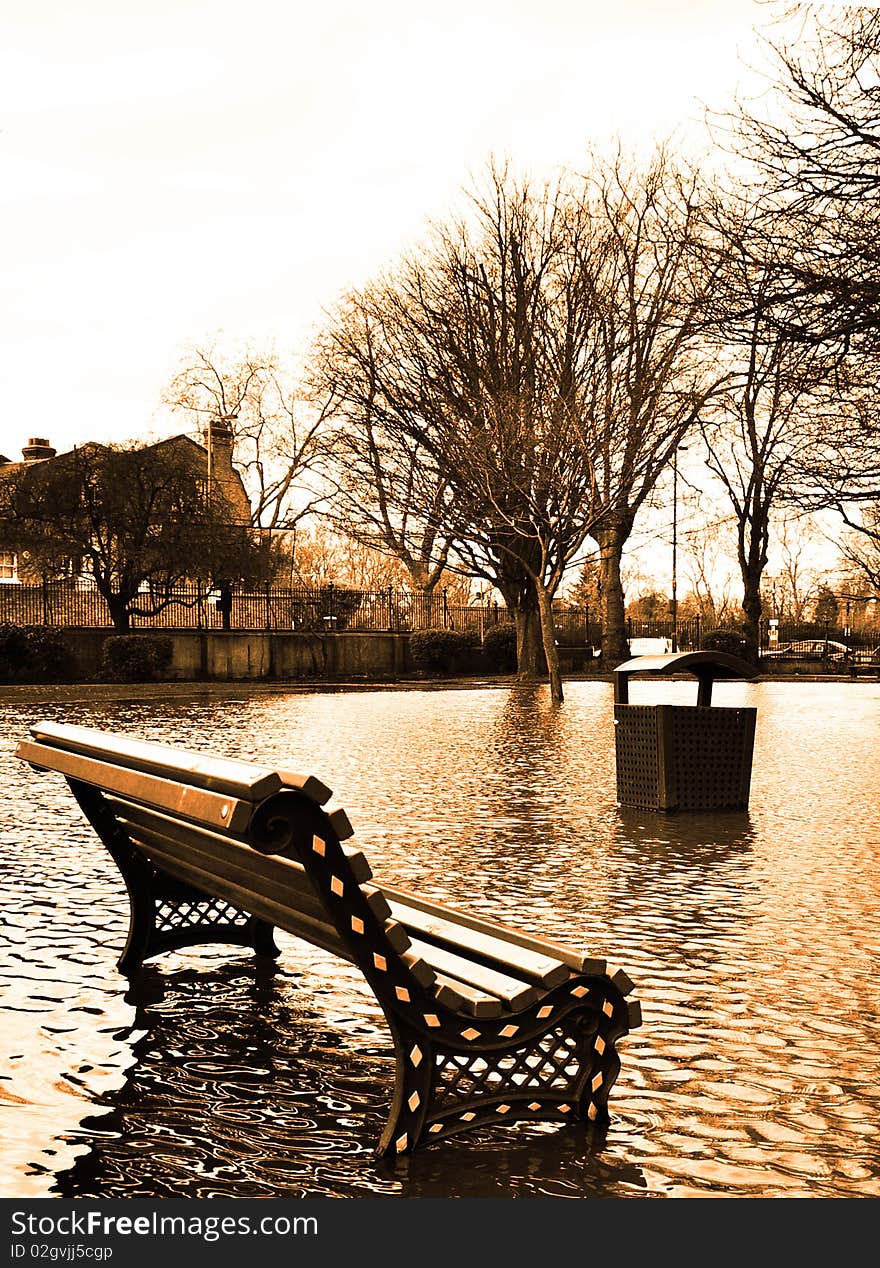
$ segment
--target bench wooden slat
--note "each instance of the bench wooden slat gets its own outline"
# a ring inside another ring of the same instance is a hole
[[[412,950],[434,968],[435,972],[454,979],[487,996],[497,998],[505,1009],[518,1010],[534,1003],[539,997],[539,992],[534,986],[476,963],[471,960],[410,936]]]
[[[296,906],[306,916],[328,922],[326,909],[301,864],[290,858],[265,855],[240,842],[179,821],[139,805],[108,796],[106,800],[118,821],[136,842],[164,850],[184,865],[187,860],[181,849],[191,854],[193,866],[209,865],[211,870],[204,872],[207,878],[217,874],[215,868],[220,867],[229,879],[250,889],[258,879],[268,900]],[[410,950],[410,940],[404,926],[391,918],[390,906],[377,886],[366,883],[360,886],[362,895],[376,919],[383,923],[385,936],[394,951],[399,954]],[[371,874],[368,864],[359,851],[350,850],[364,865],[353,869],[368,878]],[[432,972],[425,967],[417,976],[424,986],[433,982]]]
[[[413,937],[418,937],[455,952],[463,951],[488,967],[506,972],[546,989],[557,986],[570,977],[572,969],[559,959],[535,952],[492,935],[471,928],[447,917],[395,901],[390,904],[392,914],[406,926]]]
[[[247,829],[254,808],[253,803],[193,786],[183,784],[143,772],[117,766],[65,750],[29,741],[20,741],[15,754],[38,769],[57,771],[67,777],[168,811],[188,819],[214,827],[230,829],[243,834]]]
[[[135,770],[171,779],[244,800],[259,801],[282,788],[282,779],[278,772],[269,767],[209,753],[200,753],[178,749],[172,746],[79,726],[41,722],[30,728],[35,740],[88,757],[108,761]]]
[[[217,856],[208,849],[201,850],[190,847],[182,851],[178,840],[144,825],[125,820],[120,815],[120,820],[133,841],[145,850],[160,850],[169,857],[173,857],[180,865],[199,868],[205,876],[214,876],[261,894],[269,901],[323,922],[327,921],[326,909],[310,884],[299,886],[290,883],[294,878],[260,876],[248,867],[248,860],[240,856],[238,860]]]
[[[332,791],[316,777],[211,753],[194,752],[155,742],[79,726],[42,722],[29,728],[35,740],[100,760],[111,759],[116,764],[250,801],[259,801],[284,787],[300,791],[322,806],[332,797]]]
[[[476,1018],[487,1019],[500,1017],[504,1011],[501,1001],[493,996],[486,995],[470,985],[451,978],[443,974],[437,974],[435,993],[439,1003]]]
[[[529,934],[498,922],[476,917],[436,901],[423,899],[418,895],[395,886],[381,884],[381,888],[393,909],[396,902],[430,915],[436,915],[469,929],[508,941],[513,945],[524,948],[560,961],[578,973],[601,975],[605,972],[606,960],[586,956],[568,947]]]
[[[224,879],[189,862],[183,862],[177,854],[162,847],[156,842],[144,842],[141,847],[145,855],[170,875],[195,886],[209,895],[218,897],[278,927],[295,936],[299,936],[350,962],[352,955],[331,923],[315,919],[231,880]]]
[[[198,825],[181,821],[152,808],[111,795],[105,799],[117,816],[127,821],[153,828],[180,842],[181,846],[213,851],[215,857],[233,859],[242,854],[255,875],[271,878],[314,892],[312,885],[302,865],[290,856],[271,855],[255,850],[243,840],[214,832]],[[360,885],[372,879],[372,872],[368,862],[360,851],[352,847],[343,847],[354,877]],[[391,913],[385,900],[386,915]]]

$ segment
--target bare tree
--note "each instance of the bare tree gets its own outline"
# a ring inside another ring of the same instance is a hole
[[[808,341],[839,339],[849,346],[875,347],[880,330],[880,113],[877,109],[877,84],[880,73],[880,11],[865,6],[794,2],[780,8],[784,34],[769,43],[776,65],[770,93],[763,95],[758,104],[743,106],[734,127],[738,150],[753,163],[758,184],[746,193],[753,203],[762,205],[753,242],[762,259],[773,257],[782,267],[776,281],[785,304],[779,316],[788,332]]]
[[[750,237],[754,217],[736,218],[725,222],[726,264],[719,290],[720,322],[726,342],[725,352],[735,375],[711,412],[700,420],[710,468],[723,485],[734,515],[737,558],[742,581],[742,607],[745,619],[746,657],[756,661],[759,649],[763,575],[767,565],[772,521],[784,503],[790,505],[801,497],[804,464],[822,447],[829,428],[835,426],[845,406],[844,380],[836,347],[798,338],[780,317],[779,266],[766,260],[756,264]]]
[[[248,488],[254,525],[271,532],[290,529],[323,504],[326,494],[319,477],[326,455],[325,417],[321,407],[298,397],[290,377],[274,352],[259,352],[249,348],[239,355],[226,355],[213,343],[190,348],[183,355],[181,365],[165,392],[164,404],[188,418],[199,436],[207,436],[212,422],[223,421],[233,430],[236,463]]]
[[[434,591],[447,564],[457,527],[451,503],[453,495],[448,479],[418,435],[400,435],[398,429],[388,426],[386,394],[397,373],[388,336],[388,324],[381,296],[371,290],[344,300],[314,346],[310,369],[310,393],[337,423],[333,431],[327,477],[333,491],[324,511],[347,536],[402,562],[413,586],[428,595]]]
[[[683,619],[699,615],[707,628],[720,626],[734,619],[737,614],[737,604],[732,594],[734,579],[729,569],[737,567],[727,552],[727,537],[730,526],[729,519],[708,518],[701,524],[686,529],[681,533],[682,551],[682,573],[688,589],[679,605],[679,614]]]
[[[863,587],[868,586],[875,596],[880,596],[880,500],[863,505],[857,510],[846,513],[845,522],[848,531],[843,534],[838,544],[842,555],[855,581]]]
[[[769,587],[769,595],[772,605],[772,613],[776,618],[796,622],[803,621],[810,606],[814,603],[821,588],[821,574],[815,566],[812,547],[814,538],[807,520],[799,516],[796,521],[783,518],[778,526],[776,535],[780,559],[780,566]]]
[[[596,449],[597,506],[590,533],[599,546],[603,605],[603,661],[614,665],[626,656],[625,603],[620,564],[638,512],[648,500],[670,460],[726,378],[705,354],[705,337],[713,322],[708,303],[722,260],[705,250],[707,229],[701,189],[696,174],[680,170],[662,147],[645,168],[637,167],[619,154],[610,164],[596,160],[579,193],[580,215],[591,222],[604,245],[601,251],[592,250],[592,235],[584,238],[591,248],[580,259],[578,309],[599,314],[594,351],[596,382],[591,423]]]
[[[425,250],[406,259],[393,274],[349,300],[346,314],[332,327],[324,346],[346,354],[333,360],[336,397],[358,412],[361,441],[370,431],[391,441],[391,450],[416,480],[396,486],[414,494],[421,521],[438,529],[438,539],[449,543],[449,564],[490,582],[503,596],[517,623],[519,673],[528,677],[537,671],[537,649],[543,648],[555,700],[563,698],[552,616],[552,599],[592,525],[595,504],[596,366],[592,354],[596,314],[579,302],[574,277],[589,249],[583,237],[594,225],[566,204],[560,186],[536,190],[493,166],[483,187],[472,193],[468,214],[436,228]],[[352,311],[358,312],[356,355],[351,357]],[[377,494],[395,486],[372,477]],[[394,459],[376,464],[387,472]]]

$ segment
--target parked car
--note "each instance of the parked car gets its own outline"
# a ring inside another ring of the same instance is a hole
[[[850,659],[850,650],[846,643],[818,638],[793,641],[762,653],[762,658],[813,659],[820,659],[841,662]]]
[[[880,645],[873,647],[861,647],[852,649],[849,658],[850,662],[857,665],[876,665],[880,668]]]

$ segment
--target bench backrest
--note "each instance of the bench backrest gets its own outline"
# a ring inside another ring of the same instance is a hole
[[[413,952],[410,939],[372,878],[371,868],[361,851],[343,843],[354,834],[344,811],[323,809],[332,793],[319,779],[211,754],[202,754],[83,727],[39,722],[18,746],[16,755],[36,769],[64,774],[82,808],[105,838],[95,817],[94,795],[127,841],[168,874],[357,964],[370,976],[393,968],[424,988],[436,987],[436,974]]]

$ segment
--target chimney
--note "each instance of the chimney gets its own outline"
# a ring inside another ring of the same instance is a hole
[[[223,452],[222,462],[228,453],[228,460],[231,465],[231,457],[233,436],[231,424],[236,421],[238,415],[225,415],[210,421],[210,442],[215,458],[218,450]]]
[[[232,509],[237,520],[248,523],[250,515],[250,507],[239,475],[235,470],[232,463],[233,443],[232,425],[236,420],[238,415],[225,415],[211,421],[208,443],[209,453],[209,486],[220,491]]]
[[[27,445],[22,449],[23,461],[28,464],[52,458],[56,455],[56,449],[51,446],[47,438],[29,438]]]

